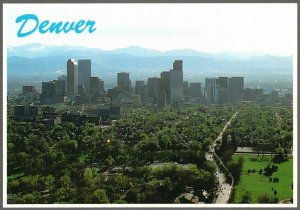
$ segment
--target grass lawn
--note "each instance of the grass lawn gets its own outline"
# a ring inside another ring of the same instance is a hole
[[[244,162],[241,175],[240,180],[237,186],[235,186],[235,194],[234,203],[239,203],[241,200],[243,194],[247,191],[251,192],[252,203],[258,203],[257,200],[258,197],[263,194],[274,195],[272,188],[277,191],[277,196],[279,200],[288,199],[292,198],[293,190],[291,189],[291,185],[293,181],[293,161],[292,156],[289,156],[289,160],[285,162],[278,164],[274,164],[278,166],[278,170],[271,175],[272,178],[280,178],[278,183],[269,182],[269,177],[259,173],[260,169],[264,170],[264,169],[268,164],[269,161],[272,166],[273,162],[270,161],[270,156],[265,156],[263,160],[259,157],[257,160],[257,154],[234,154],[232,159],[237,159],[240,157],[244,157]],[[254,168],[257,172],[248,174],[248,169],[253,170]]]

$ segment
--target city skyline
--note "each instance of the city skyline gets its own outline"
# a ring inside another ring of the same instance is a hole
[[[293,55],[296,49],[296,4],[246,4],[232,4],[228,5],[214,4],[134,4],[127,5],[117,4],[97,4],[89,9],[89,15],[82,11],[81,5],[67,5],[73,9],[66,13],[61,5],[32,5],[4,5],[4,14],[10,9],[10,13],[5,15],[4,28],[10,27],[6,39],[7,46],[17,46],[22,44],[38,42],[44,44],[57,45],[63,43],[67,45],[91,47],[109,50],[135,45],[147,48],[163,51],[174,49],[191,49],[214,53],[226,52],[267,53],[278,55]],[[65,21],[78,20],[78,13],[83,18],[96,20],[97,30],[92,34],[84,33],[80,35],[72,33],[55,35],[51,34],[37,34],[24,38],[16,38],[16,32],[19,26],[15,22],[15,18],[23,13],[36,13],[41,20],[60,21],[56,16]],[[49,8],[51,15],[46,12],[45,7]],[[185,15],[187,10],[190,15]]]
[[[264,88],[250,88],[245,86],[244,80],[245,76],[223,76],[219,75],[214,77],[205,77],[205,82],[191,82],[183,79],[183,60],[175,60],[173,63],[173,68],[168,71],[161,71],[160,77],[148,77],[147,80],[135,80],[135,86],[130,77],[130,73],[126,72],[119,72],[116,74],[117,78],[117,83],[113,87],[105,89],[104,86],[105,81],[97,77],[89,76],[91,68],[91,59],[80,60],[87,64],[86,69],[80,71],[87,71],[89,74],[80,74],[79,71],[72,71],[77,64],[76,60],[72,58],[67,60],[67,66],[69,70],[67,75],[62,75],[58,76],[58,80],[54,80],[47,82],[42,82],[42,90],[40,97],[42,104],[53,103],[59,103],[69,101],[79,104],[88,103],[93,103],[101,100],[122,103],[120,104],[131,102],[141,104],[147,103],[151,104],[155,104],[160,108],[171,106],[176,106],[180,105],[187,100],[191,100],[192,103],[199,102],[206,104],[224,104],[240,102],[243,100],[260,100],[268,103],[278,101],[281,94],[278,90],[273,88],[271,92],[266,94]],[[35,101],[39,98],[37,96],[36,86],[23,86],[23,94],[27,99]],[[65,87],[69,87],[68,80],[72,80],[70,84],[78,84],[76,93],[73,91],[65,91]],[[85,79],[91,85],[86,88],[84,84],[77,83]],[[291,93],[285,93],[284,97],[291,98]],[[28,90],[30,93],[28,96]]]

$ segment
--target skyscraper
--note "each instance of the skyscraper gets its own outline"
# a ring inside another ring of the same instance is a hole
[[[148,91],[147,95],[149,99],[155,103],[157,103],[158,92],[161,90],[161,79],[156,77],[151,77],[153,78],[148,78],[147,87],[148,85]]]
[[[83,86],[84,86],[85,92],[89,92],[90,90],[90,86],[91,68],[91,60],[89,59],[81,59],[83,60],[78,60],[78,85]]]
[[[35,93],[36,91],[36,90],[35,86],[23,86],[23,93],[24,95],[30,93]]]
[[[182,60],[175,60],[175,62],[173,64],[173,70],[170,70],[170,103],[173,104],[178,104],[182,101],[183,97],[183,77],[182,64]]]
[[[166,92],[164,91],[159,91],[157,97],[157,103],[159,108],[163,108],[166,107],[167,103],[166,105]]]
[[[67,62],[67,94],[69,95],[73,95],[73,96],[77,95],[78,91],[78,66],[77,62],[73,59],[69,59]]]
[[[205,78],[205,98],[207,103],[214,103],[216,92],[216,86],[217,78]]]
[[[129,77],[129,73],[123,72],[117,74],[117,87],[119,91],[124,92],[131,92],[131,82]]]
[[[229,98],[229,81],[228,77],[219,77],[216,82],[217,86],[216,84],[215,98],[214,102],[220,104],[224,104],[229,102],[230,101]]]
[[[56,92],[56,85],[55,81],[51,81],[49,82],[42,82],[42,91],[41,98],[40,98],[42,103],[53,103],[55,102]]]
[[[92,97],[99,97],[100,95],[100,79],[97,77],[90,77],[90,92]]]
[[[140,96],[141,101],[143,102],[145,97],[145,85],[144,81],[136,81],[135,86],[135,94]]]
[[[180,71],[184,70],[183,69],[182,67],[183,65],[183,61],[181,60],[175,60],[175,62],[173,64],[173,70]]]
[[[190,83],[189,92],[189,96],[194,97],[201,97],[202,93],[201,95],[201,83]]]
[[[23,92],[24,100],[28,102],[32,102],[37,99],[38,95],[38,92],[37,94],[35,86],[23,86]]]
[[[232,102],[236,102],[242,100],[243,93],[244,89],[244,77],[233,77],[229,78],[229,87],[230,101]]]
[[[217,80],[217,83],[220,87],[221,88],[227,89],[226,88],[228,89],[229,84],[229,80],[228,77],[219,77]]]
[[[188,81],[184,81],[183,84],[183,96],[185,97],[189,96],[189,85]]]
[[[165,72],[161,72],[161,90],[165,92],[166,96],[166,104],[169,105],[170,103],[170,72],[168,71],[163,71]]]
[[[60,75],[62,76],[58,76],[58,80],[63,80],[65,83],[65,93],[67,93],[67,76],[65,75]]]
[[[55,92],[56,96],[61,96],[65,95],[65,85],[66,87],[65,82],[65,80],[54,80],[55,84]]]

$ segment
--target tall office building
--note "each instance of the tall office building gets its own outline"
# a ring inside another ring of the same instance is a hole
[[[175,62],[173,64],[173,70],[180,71],[184,70],[183,69],[182,67],[183,65],[183,61],[181,60],[175,60]]]
[[[25,104],[27,105],[20,105],[14,106],[14,116],[15,120],[21,121],[26,120],[30,120],[34,119],[38,117],[38,106],[33,105],[29,104]]]
[[[104,85],[104,81],[100,79],[97,77],[90,77],[90,93],[92,97],[96,97],[103,96],[105,93]]]
[[[90,90],[90,86],[91,68],[91,60],[89,59],[80,59],[82,60],[78,60],[78,85],[80,86],[84,86],[85,92],[87,92],[87,94]]]
[[[218,78],[216,84],[217,82],[217,86],[218,84],[220,88],[222,88],[226,89],[227,88],[228,90],[229,85],[229,81],[228,77],[220,77]]]
[[[190,83],[189,92],[189,96],[192,97],[200,97],[202,96],[201,89],[201,83]]]
[[[90,92],[92,97],[99,97],[100,95],[100,79],[97,77],[90,77]]]
[[[69,59],[67,62],[67,94],[69,95],[73,95],[73,96],[77,95],[78,91],[78,66],[77,62],[73,59]]]
[[[182,60],[175,60],[175,61],[173,64],[173,70],[170,70],[170,103],[173,105],[179,104],[183,99],[183,77],[182,64]]]
[[[185,97],[189,96],[189,85],[188,81],[184,81],[183,84],[183,96]]]
[[[157,97],[157,104],[159,108],[162,108],[166,107],[167,103],[166,102],[166,92],[164,91],[159,91]]]
[[[65,95],[66,91],[65,93],[65,85],[66,87],[65,82],[65,80],[54,80],[55,84],[55,92],[56,96],[61,96]]]
[[[38,92],[37,94],[35,86],[23,86],[23,92],[24,100],[28,102],[32,102],[38,98]]]
[[[145,87],[146,89],[144,81],[136,81],[135,86],[135,94],[140,96],[141,101],[143,102],[145,98]]]
[[[216,91],[215,99],[214,102],[218,104],[225,104],[229,102],[229,93],[228,89],[224,88],[221,88],[218,84]]]
[[[214,102],[218,104],[223,104],[228,103],[230,98],[229,93],[229,81],[228,77],[219,77],[216,82],[217,86],[216,84],[215,98]]]
[[[165,92],[166,96],[166,104],[169,105],[170,103],[170,72],[168,71],[163,71],[165,72],[161,72],[161,90]]]
[[[106,91],[105,93],[104,84],[104,80],[99,79],[99,84],[100,92],[100,96],[101,96],[105,95]]]
[[[205,98],[207,103],[214,103],[216,92],[217,78],[205,78]]]
[[[35,86],[23,86],[23,93],[24,95],[30,93],[35,93],[36,91],[36,90]]]
[[[54,80],[55,84],[55,102],[60,103],[58,102],[63,102],[65,101],[66,89],[66,80]]]
[[[44,103],[53,103],[55,102],[56,92],[56,85],[55,81],[52,81],[48,82],[42,82],[42,87],[41,102]]]
[[[232,77],[230,78],[229,79],[229,89],[230,101],[233,102],[241,101],[243,96],[244,88],[244,77]]]
[[[147,95],[150,100],[155,103],[157,103],[158,92],[161,90],[161,79],[156,77],[151,77],[153,78],[148,78],[147,86],[148,88]]]
[[[124,92],[129,92],[127,93],[131,92],[131,82],[129,77],[129,73],[123,72],[117,74],[117,87],[119,91]]]
[[[67,76],[65,75],[60,75],[62,76],[58,76],[58,80],[63,80],[65,83],[65,93],[67,93]]]

